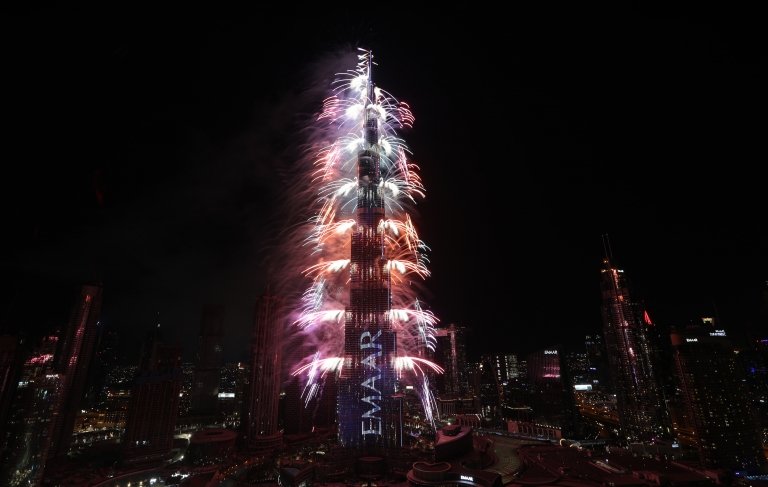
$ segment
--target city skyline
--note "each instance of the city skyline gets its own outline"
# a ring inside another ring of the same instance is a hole
[[[454,326],[436,330],[435,370],[445,370],[444,379],[433,382],[435,420],[401,374],[397,378],[396,407],[388,412],[382,377],[364,378],[328,372],[318,394],[305,394],[316,385],[282,381],[283,353],[292,365],[301,352],[283,341],[282,329],[290,322],[282,297],[263,294],[255,307],[250,362],[214,365],[219,348],[221,308],[205,308],[200,325],[200,359],[194,364],[181,364],[182,349],[165,340],[159,325],[146,335],[139,366],[123,367],[113,361],[114,343],[100,324],[101,287],[85,284],[76,298],[68,325],[32,349],[19,336],[3,335],[0,416],[10,420],[1,427],[3,476],[10,484],[99,485],[106,479],[176,485],[178,479],[215,477],[215,485],[226,485],[234,477],[277,481],[300,474],[310,479],[391,475],[394,479],[411,478],[423,460],[451,460],[452,468],[494,446],[500,435],[522,442],[554,446],[560,452],[595,448],[585,456],[598,458],[585,465],[603,464],[603,455],[617,454],[637,458],[643,469],[651,457],[659,463],[643,473],[644,484],[655,485],[658,475],[676,465],[698,481],[720,479],[724,485],[743,485],[765,473],[768,415],[765,407],[768,339],[755,340],[748,348],[735,350],[715,317],[702,318],[699,324],[662,331],[633,297],[627,276],[605,259],[603,270],[604,335],[587,335],[578,352],[555,347],[528,354],[485,354],[478,363],[466,361],[464,328]],[[382,445],[354,439],[359,420],[353,397],[335,391],[354,391],[359,379],[383,396],[360,398],[374,407],[363,414],[362,428],[376,427],[376,412],[381,411],[382,432],[389,416],[401,433]],[[497,463],[499,449],[494,457],[463,467],[471,469],[458,477],[472,485],[480,473],[472,469]],[[503,467],[504,477],[527,475],[528,466]],[[504,462],[525,454],[520,443]],[[595,478],[574,476],[589,486],[599,485]],[[275,470],[278,461],[304,467]],[[370,331],[363,331],[358,343],[368,346]],[[360,331],[346,322],[345,335]],[[320,464],[306,463],[302,456],[314,457]],[[379,353],[373,352],[363,363],[370,364]],[[497,477],[501,472],[496,467],[487,472]],[[546,483],[559,484],[560,476]]]
[[[0,264],[6,276],[0,325],[47,331],[64,325],[71,295],[60,291],[97,279],[104,284],[103,321],[132,345],[157,321],[182,343],[186,359],[195,356],[202,303],[224,305],[223,346],[228,361],[246,357],[253,305],[270,280],[264,265],[281,192],[290,176],[285,170],[303,143],[294,130],[323,103],[312,84],[334,73],[339,56],[361,46],[373,48],[384,67],[381,82],[414,108],[416,122],[407,136],[428,191],[418,206],[421,238],[432,248],[427,303],[442,323],[470,327],[471,352],[541,349],[555,341],[574,344],[601,330],[599,273],[602,251],[601,234],[610,234],[617,265],[629,272],[655,322],[681,325],[702,315],[713,315],[736,338],[760,329],[761,293],[766,293],[768,235],[761,221],[761,183],[752,168],[763,152],[755,116],[765,111],[759,33],[712,12],[625,12],[606,26],[586,11],[522,15],[506,24],[486,18],[487,30],[460,11],[445,11],[442,23],[422,25],[414,20],[392,25],[342,16],[314,32],[309,18],[255,17],[233,21],[196,20],[186,25],[142,18],[133,26],[109,13],[98,27],[73,17],[65,26],[52,10],[22,13],[3,35],[12,78],[10,166],[5,176],[12,186],[3,194],[3,215],[9,230]],[[494,267],[479,263],[488,251],[497,255]],[[27,313],[30,303],[42,296],[48,305]],[[130,344],[122,360],[139,356]]]

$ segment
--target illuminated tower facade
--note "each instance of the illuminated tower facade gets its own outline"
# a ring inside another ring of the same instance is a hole
[[[623,270],[619,269],[606,257],[603,262],[601,273],[602,306],[604,339],[613,387],[616,396],[621,428],[624,438],[634,440],[649,439],[669,432],[667,417],[662,407],[659,388],[655,381],[649,343],[645,328],[644,314],[640,304],[631,296],[628,280]]]
[[[285,324],[285,311],[284,300],[267,292],[257,300],[252,340],[252,357],[248,407],[244,430],[246,445],[251,451],[272,451],[282,444],[282,434],[278,425],[282,359],[282,341]]]
[[[402,442],[397,403],[393,397],[396,391],[396,376],[394,366],[396,354],[396,336],[392,329],[390,313],[391,307],[391,283],[385,248],[384,222],[385,218],[384,198],[380,193],[382,182],[379,137],[380,112],[376,110],[376,96],[371,75],[371,59],[369,55],[364,103],[363,142],[357,156],[357,199],[355,211],[355,226],[351,236],[349,304],[345,311],[343,363],[339,379],[337,410],[338,418],[338,436],[342,446],[360,451],[401,446]]]
[[[202,314],[198,348],[194,373],[194,377],[191,394],[191,414],[213,419],[216,415],[221,371],[222,337],[224,310],[223,305],[209,305],[204,307]]]
[[[61,377],[61,393],[59,402],[56,406],[52,426],[50,456],[66,455],[70,445],[76,417],[80,410],[95,352],[102,298],[102,289],[100,285],[91,284],[82,286],[66,329],[57,363],[57,368]]]

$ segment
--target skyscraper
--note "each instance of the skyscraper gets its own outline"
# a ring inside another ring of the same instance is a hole
[[[250,367],[248,363],[244,361],[242,362],[229,362],[222,367],[221,379],[219,388],[218,399],[219,416],[222,422],[225,427],[237,427],[241,424],[242,414],[246,399],[246,395],[247,386],[250,375]]]
[[[451,395],[458,397],[467,393],[469,389],[466,352],[466,342],[467,328],[450,323],[447,327],[436,329],[437,349],[436,357],[437,361],[443,368],[444,372],[440,379],[441,386],[440,391],[444,396]]]
[[[746,372],[746,383],[750,393],[750,397],[757,413],[763,445],[768,445],[768,337],[762,336],[763,337],[752,338],[749,345],[739,353],[740,360],[743,364],[743,368]],[[768,325],[762,329],[768,331]]]
[[[371,75],[372,61],[369,54],[363,103],[363,141],[357,154],[357,197],[354,228],[351,237],[349,304],[346,310],[343,357],[344,363],[340,373],[338,392],[338,437],[343,446],[361,451],[383,447],[398,447],[402,442],[397,400],[393,397],[396,391],[396,376],[394,366],[396,354],[396,338],[391,321],[391,278],[386,254],[384,197],[380,192],[383,188],[381,152],[379,132],[381,113],[377,108],[377,95]]]
[[[286,319],[284,301],[281,297],[272,295],[268,292],[257,299],[251,345],[251,374],[249,384],[248,409],[243,428],[247,447],[253,451],[272,451],[282,443],[282,434],[278,426],[278,415],[281,384],[282,356],[282,343]]]
[[[336,423],[336,410],[337,390],[335,377],[330,377],[322,383],[322,389],[307,402],[302,394],[303,388],[299,381],[294,379],[285,385],[281,397],[281,423],[286,435],[300,435],[312,432],[327,431],[333,428]]]
[[[198,347],[195,365],[194,376],[191,394],[191,415],[214,419],[217,413],[217,407],[221,368],[223,318],[224,318],[224,307],[220,305],[209,305],[204,307],[201,321]]]
[[[49,456],[53,457],[67,454],[70,445],[76,417],[79,412],[89,376],[97,338],[102,299],[102,287],[98,284],[88,284],[81,286],[77,300],[73,308],[65,333],[62,338],[61,348],[57,360],[57,367],[61,380],[61,393],[54,409],[51,434]]]
[[[703,464],[708,467],[717,467],[753,473],[765,473],[766,460],[763,453],[756,420],[745,382],[745,374],[737,362],[735,351],[726,336],[725,330],[711,325],[697,325],[670,334],[678,379],[678,383],[685,407],[686,419],[691,423],[695,433],[694,437]]]
[[[607,392],[610,386],[609,369],[602,336],[599,334],[593,334],[585,336],[585,348],[587,359],[587,371],[586,376],[593,389],[605,392]]]
[[[627,440],[649,439],[669,432],[667,416],[663,408],[655,379],[648,340],[643,319],[643,311],[630,292],[628,280],[623,270],[617,269],[606,256],[601,272],[603,332],[613,387],[616,397],[622,433]]]
[[[501,407],[504,403],[505,399],[503,386],[500,380],[500,372],[497,366],[499,355],[483,355],[480,359],[479,368],[478,395],[480,400],[482,416],[487,420],[499,420],[502,415],[502,411]]]
[[[529,354],[527,361],[528,366],[527,370],[529,389],[529,403],[533,410],[534,417],[538,420],[560,427],[564,434],[569,435],[574,432],[576,425],[576,411],[570,375],[564,355],[559,347],[552,347],[547,349]]]
[[[282,425],[286,436],[307,434],[312,431],[312,407],[306,404],[302,395],[303,387],[299,380],[292,378],[284,387],[281,397],[280,412]]]
[[[59,340],[58,335],[45,336],[42,342],[24,362],[18,384],[9,410],[2,440],[2,456],[0,460],[0,484],[13,486],[39,485],[42,479],[51,444],[50,439],[52,422],[62,389],[61,375],[55,372],[53,360]]]
[[[2,443],[6,432],[8,416],[12,406],[12,402],[17,386],[23,363],[26,350],[22,345],[22,340],[20,336],[16,335],[0,335],[0,451],[2,451]]]
[[[518,360],[517,354],[505,354],[504,358],[506,373],[506,380],[510,380],[517,379],[520,375]]]
[[[102,404],[106,398],[105,392],[107,388],[107,377],[110,371],[114,369],[118,362],[119,336],[115,330],[105,329],[105,326],[99,326],[98,335],[96,342],[94,355],[91,365],[82,409],[95,408]]]
[[[135,380],[128,409],[125,435],[123,439],[123,463],[128,464],[150,464],[159,462],[168,458],[173,447],[174,432],[178,416],[182,378],[181,363],[181,347],[165,344],[159,336],[159,323],[156,329],[151,333],[143,347],[141,361]]]

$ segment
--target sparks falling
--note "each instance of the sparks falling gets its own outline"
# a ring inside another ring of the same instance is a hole
[[[302,274],[308,282],[294,324],[317,345],[316,350],[293,370],[293,374],[305,380],[304,397],[307,405],[321,389],[322,381],[329,376],[356,367],[345,354],[345,326],[350,327],[350,287],[354,276],[381,275],[390,300],[382,318],[386,332],[395,335],[395,353],[384,366],[395,373],[399,390],[406,388],[418,391],[426,419],[434,426],[435,404],[429,380],[430,374],[443,372],[441,368],[426,358],[435,348],[435,327],[439,320],[417,297],[421,285],[430,275],[426,253],[429,249],[419,237],[411,217],[417,201],[425,196],[425,189],[418,173],[419,167],[410,160],[411,151],[397,132],[413,127],[414,119],[410,107],[373,83],[371,73],[373,59],[370,51],[360,51],[356,68],[338,74],[316,120],[325,141],[316,147],[311,178],[314,190],[311,203],[316,210],[305,226],[303,246],[299,250],[305,263]],[[355,233],[369,235],[381,245],[381,264],[376,258],[363,269],[359,260],[350,259],[351,242]],[[365,197],[361,192],[374,195],[378,216],[361,229],[360,208]],[[361,176],[360,164],[362,159],[378,161],[378,169]],[[363,333],[370,328],[355,324]]]

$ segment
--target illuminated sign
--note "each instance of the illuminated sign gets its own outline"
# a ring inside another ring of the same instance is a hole
[[[592,389],[592,385],[590,384],[575,384],[574,386],[574,390],[577,391],[591,391]]]
[[[223,393],[218,393],[218,398],[233,398],[235,397],[235,393],[230,393],[232,392],[226,393],[228,392],[221,392]]]
[[[686,338],[686,342],[698,342],[698,338]]]
[[[715,330],[714,332],[710,332],[709,335],[712,336],[726,336],[726,334],[725,330]]]
[[[472,476],[464,475],[460,475],[460,480],[474,482],[474,478]]]
[[[547,355],[556,355],[558,354],[557,350],[544,350],[544,354]]]
[[[382,345],[375,341],[381,337],[381,329],[374,336],[368,331],[363,332],[360,336],[360,351],[372,349],[370,354],[365,358],[361,362],[365,370],[367,378],[361,384],[363,392],[362,402],[366,403],[370,409],[363,413],[361,418],[362,435],[382,435],[382,420],[379,415],[381,408],[377,402],[382,400],[381,391],[376,388],[376,381],[381,379],[381,372],[377,359],[382,356]]]

